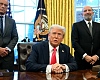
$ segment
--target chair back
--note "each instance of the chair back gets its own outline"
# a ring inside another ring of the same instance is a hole
[[[26,68],[25,63],[27,59],[30,54],[30,53],[32,50],[32,45],[36,44],[38,42],[26,42],[22,43],[18,43],[17,47],[18,53],[18,70],[21,71],[26,71]]]

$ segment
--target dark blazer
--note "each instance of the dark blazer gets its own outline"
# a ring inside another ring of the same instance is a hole
[[[33,44],[32,51],[33,52],[31,52],[29,57],[28,58],[26,62],[26,70],[29,71],[46,71],[46,68],[49,63],[49,46],[48,41],[44,41],[39,43],[38,43],[34,45]],[[76,63],[74,59],[70,53],[70,48],[66,45],[61,43],[59,47],[59,62],[60,64],[64,64],[68,65],[68,66],[71,72],[72,71],[77,69],[77,67]]]
[[[2,59],[6,61],[12,61],[13,60],[14,62],[14,48],[18,40],[18,35],[16,27],[15,21],[7,16],[5,16],[5,28],[3,33],[3,37],[2,38],[1,31],[0,32],[0,47],[4,47],[3,48],[7,47],[11,49],[11,52],[5,57],[0,57],[0,61],[2,61]]]
[[[74,56],[75,54],[75,58],[77,62],[79,69],[83,69],[90,68],[93,66],[88,63],[83,59],[82,58],[84,54],[85,53],[86,53],[91,56],[96,55],[98,55],[100,58],[100,23],[92,22],[93,30],[92,28],[93,32],[92,30],[92,37],[87,26],[84,20],[73,24],[72,31],[72,36],[71,34],[72,41],[72,45],[75,51]],[[98,64],[99,63],[100,65],[100,62],[95,63]]]

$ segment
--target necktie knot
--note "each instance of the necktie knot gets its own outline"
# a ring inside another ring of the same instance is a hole
[[[3,16],[0,16],[0,18],[3,18]]]
[[[88,21],[89,27],[91,25],[90,21],[89,23]]]
[[[54,48],[53,47],[53,51],[56,51],[58,49]]]

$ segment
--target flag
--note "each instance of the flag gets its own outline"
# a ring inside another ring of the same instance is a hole
[[[38,36],[35,37],[42,38],[42,40],[45,39],[43,40],[47,40],[48,28],[48,22],[46,10],[44,2],[44,0],[39,0],[36,14],[34,22],[34,34]]]
[[[9,4],[8,2],[8,8],[6,14],[10,17],[12,18],[11,9],[11,7],[10,0],[8,0]]]

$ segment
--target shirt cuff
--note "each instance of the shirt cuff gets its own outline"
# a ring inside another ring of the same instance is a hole
[[[87,54],[86,52],[85,54],[84,54],[82,59],[84,59]]]
[[[99,56],[97,55],[95,55],[98,59],[99,61]]]
[[[6,48],[10,53],[11,51],[11,49],[7,47]]]
[[[52,65],[47,65],[46,69],[46,73],[51,73],[51,69]]]
[[[68,66],[65,64],[63,64],[66,68],[65,72],[69,72],[70,71]]]

